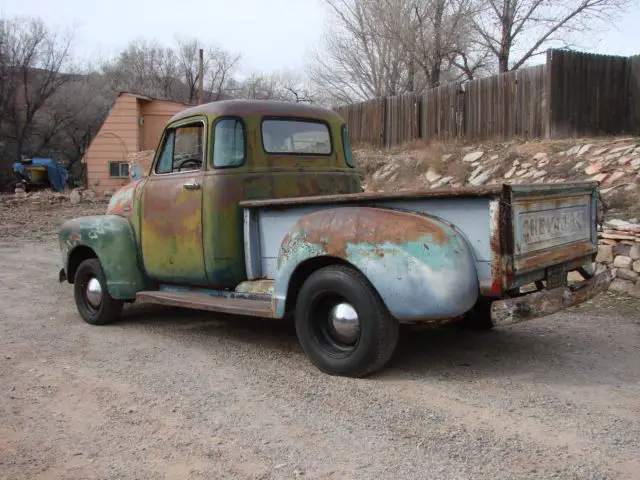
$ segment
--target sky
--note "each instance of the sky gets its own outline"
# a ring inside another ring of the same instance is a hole
[[[0,0],[0,15],[37,15],[50,25],[61,27],[75,27],[75,52],[83,57],[105,58],[115,55],[131,40],[141,38],[172,45],[176,35],[196,37],[206,44],[213,42],[232,52],[242,54],[242,73],[257,71],[266,73],[274,71],[303,69],[310,50],[320,45],[323,27],[328,19],[328,9],[322,0],[109,0],[93,3],[86,0]],[[629,55],[640,54],[640,1],[638,6],[614,25],[595,35],[589,35],[587,51],[617,55]]]

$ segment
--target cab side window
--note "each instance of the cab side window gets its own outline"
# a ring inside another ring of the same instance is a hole
[[[220,168],[238,167],[244,164],[246,152],[245,149],[245,133],[243,121],[238,118],[224,118],[216,121],[213,134],[213,167]]]
[[[159,174],[175,173],[196,170],[200,170],[202,166],[204,155],[204,144],[203,140],[204,128],[203,123],[195,123],[169,130],[166,135],[159,159],[156,166],[155,172]]]

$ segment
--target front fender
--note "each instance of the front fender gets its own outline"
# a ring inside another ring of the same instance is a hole
[[[109,294],[114,298],[121,299],[134,299],[137,292],[145,289],[145,283],[143,274],[139,266],[136,242],[132,227],[127,218],[116,215],[101,215],[75,218],[64,223],[59,232],[58,237],[64,268],[68,271],[70,258],[75,249],[82,247],[88,247],[96,254],[106,275]]]
[[[465,239],[451,226],[439,219],[424,215],[381,208],[361,207],[339,207],[315,212],[301,218],[283,240],[279,254],[274,289],[274,306],[276,317],[284,315],[285,302],[290,280],[296,268],[302,263],[312,258],[326,256],[343,259],[357,268],[365,275],[380,295],[392,315],[402,322],[409,322],[459,316],[471,309],[478,299],[479,288],[473,255]]]

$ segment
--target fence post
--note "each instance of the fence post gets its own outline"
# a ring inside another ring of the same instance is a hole
[[[382,146],[389,149],[388,121],[388,99],[385,95],[382,98]]]
[[[547,49],[546,56],[546,76],[544,84],[544,93],[545,103],[543,111],[543,134],[546,139],[550,139],[553,135],[552,128],[552,115],[553,111],[552,106],[552,94],[553,84],[552,80],[553,76],[553,49]]]

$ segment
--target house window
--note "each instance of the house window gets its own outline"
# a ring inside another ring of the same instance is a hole
[[[163,145],[158,161],[155,168],[155,172],[159,174],[175,173],[196,170],[200,170],[204,158],[203,151],[204,146],[203,142],[204,126],[200,121],[199,123],[182,126],[168,130]]]
[[[265,119],[262,123],[262,137],[264,150],[268,153],[285,154],[312,155],[331,155],[332,149],[329,128],[326,124],[316,121],[312,121],[293,119]]]
[[[129,166],[128,162],[109,162],[109,176],[112,178],[129,178]]]

